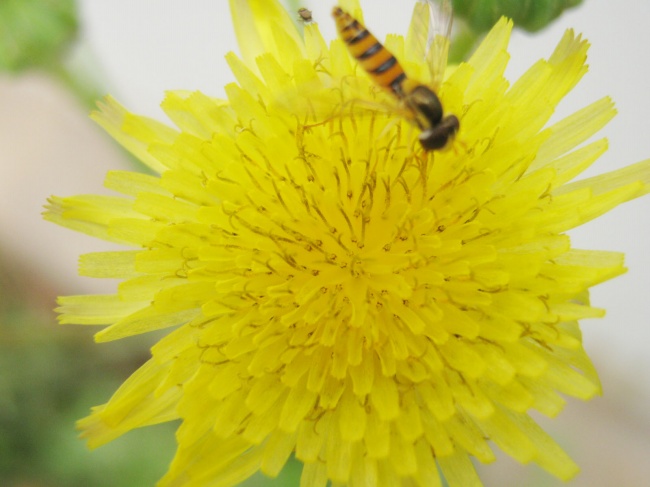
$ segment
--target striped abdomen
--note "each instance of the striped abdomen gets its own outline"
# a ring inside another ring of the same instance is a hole
[[[339,34],[351,53],[366,72],[372,77],[376,84],[391,91],[398,97],[403,97],[402,83],[407,79],[403,69],[397,60],[362,24],[338,7],[334,7],[332,14],[335,20]]]

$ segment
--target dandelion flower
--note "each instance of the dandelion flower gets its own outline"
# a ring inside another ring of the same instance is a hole
[[[438,93],[446,110],[460,118],[460,131],[448,150],[424,152],[417,143],[417,131],[378,108],[355,109],[350,96],[364,91],[380,105],[385,100],[338,39],[327,45],[314,22],[304,26],[304,38],[275,0],[230,2],[243,57],[226,56],[237,82],[226,86],[226,101],[195,92],[169,92],[162,105],[176,128],[130,113],[110,97],[92,117],[158,175],[109,172],[105,185],[124,196],[52,197],[46,219],[69,228],[128,246],[131,250],[82,255],[79,272],[86,276],[123,279],[114,295],[60,297],[61,323],[108,326],[95,335],[102,342],[165,328],[170,332],[151,348],[151,358],[79,426],[93,448],[136,428],[180,418],[177,453],[160,486],[230,486],[259,471],[276,477],[292,454],[303,463],[302,486],[347,485],[351,486],[440,485],[442,476],[450,486],[481,486],[471,461],[492,462],[496,446],[522,463],[534,462],[562,480],[575,476],[578,467],[527,414],[532,409],[553,417],[564,407],[563,394],[585,400],[601,392],[597,375],[582,346],[578,319],[603,316],[604,311],[589,304],[588,288],[624,272],[622,254],[572,248],[566,231],[648,191],[650,168],[648,160],[602,176],[572,181],[607,149],[606,139],[587,141],[615,115],[611,99],[603,98],[554,125],[547,123],[556,106],[585,73],[587,42],[568,30],[548,60],[539,60],[512,86],[504,79],[511,22],[501,19],[468,62],[449,73]],[[425,64],[408,47],[414,36],[391,36],[386,43],[412,77],[426,81]],[[324,119],[282,102],[292,92],[309,101],[311,109],[331,101],[337,114]],[[362,15],[354,1],[346,9]]]

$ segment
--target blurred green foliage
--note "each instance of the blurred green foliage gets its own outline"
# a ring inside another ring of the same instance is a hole
[[[532,32],[540,30],[556,18],[566,9],[572,8],[580,4],[583,0],[452,0],[455,16],[466,21],[473,31],[479,34],[487,32],[502,15],[512,18],[516,26]]]
[[[39,67],[50,68],[57,65],[76,36],[78,29],[78,24],[74,0],[0,0],[0,71],[18,72],[28,68]]]
[[[450,47],[449,62],[455,64],[468,59],[470,55],[483,37],[502,16],[511,17],[515,26],[531,32],[536,32],[548,25],[565,10],[580,5],[583,0],[450,0],[453,5],[455,20],[455,33]]]
[[[0,258],[0,487],[151,487],[165,473],[175,450],[174,430],[178,425],[173,423],[135,431],[95,451],[90,451],[79,437],[74,425],[77,420],[89,414],[90,407],[105,402],[124,379],[149,357],[148,346],[156,340],[151,337],[99,345],[93,342],[92,335],[97,329],[78,327],[61,327],[54,322],[54,295],[48,289],[47,284],[25,276],[23,270]]]

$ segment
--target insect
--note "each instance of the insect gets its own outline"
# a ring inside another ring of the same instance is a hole
[[[433,88],[408,78],[396,58],[361,23],[339,7],[334,7],[332,14],[336,22],[338,32],[351,54],[376,84],[393,94],[401,103],[409,114],[408,118],[420,128],[419,140],[425,152],[444,148],[459,129],[459,119],[454,115],[444,116],[441,102]],[[446,49],[442,50],[435,43],[440,40],[445,41],[448,37],[451,26],[451,13],[449,3],[445,2],[448,14],[441,20],[445,30],[440,39],[435,39],[437,19],[433,17],[427,30],[429,46],[427,47],[429,58],[433,54],[438,54],[438,59],[432,59],[433,62],[446,62]],[[441,74],[440,69],[434,74],[434,85]],[[417,11],[413,18],[417,20]]]
[[[305,22],[311,22],[313,21],[312,12],[306,8],[299,8],[297,12],[301,20]]]

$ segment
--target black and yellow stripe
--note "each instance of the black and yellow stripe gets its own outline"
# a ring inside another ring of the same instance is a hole
[[[376,84],[392,92],[399,97],[403,97],[402,83],[407,79],[402,67],[397,60],[363,25],[340,8],[335,6],[332,14],[335,20],[339,34],[353,56],[367,73],[372,77]]]

